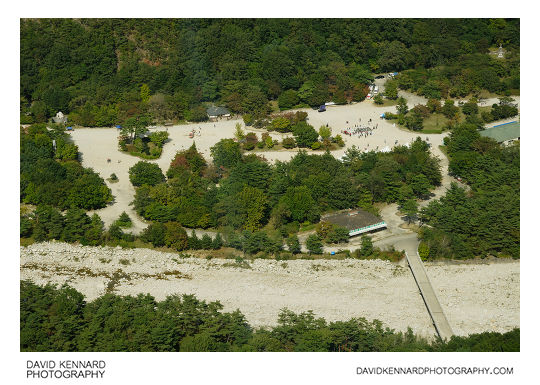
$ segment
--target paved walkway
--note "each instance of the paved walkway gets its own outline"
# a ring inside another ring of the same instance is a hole
[[[437,333],[443,340],[449,340],[453,334],[452,330],[450,326],[433,288],[420,258],[416,250],[410,250],[410,252],[406,251],[406,255],[409,266],[419,289],[422,297]]]

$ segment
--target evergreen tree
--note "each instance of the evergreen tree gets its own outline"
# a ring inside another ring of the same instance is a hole
[[[301,251],[301,245],[297,235],[291,235],[286,241],[288,249],[291,253],[296,254],[300,253]]]
[[[364,258],[368,257],[372,255],[374,250],[372,241],[370,237],[363,235],[361,239],[361,247],[359,250],[359,255]]]
[[[63,239],[68,242],[80,241],[84,236],[89,227],[91,220],[83,209],[72,208],[67,210],[65,218],[65,222],[63,234]]]
[[[201,242],[197,236],[194,229],[193,228],[190,236],[188,239],[188,248],[194,250],[198,250],[202,248]]]
[[[104,229],[104,224],[98,214],[94,213],[90,218],[90,222],[84,236],[87,242],[91,245],[99,245],[102,240]]]
[[[213,241],[212,242],[212,249],[216,250],[220,249],[223,245],[223,241],[221,236],[218,232],[215,237]]]
[[[201,245],[202,249],[207,250],[211,249],[213,244],[212,242],[212,238],[208,234],[204,234],[201,240]]]
[[[39,205],[34,212],[34,238],[37,242],[52,239],[60,239],[63,232],[64,222],[64,218],[59,211],[50,206],[44,205]]]
[[[116,222],[120,227],[124,228],[128,228],[132,227],[132,223],[131,219],[126,212],[122,212],[122,213],[116,221]]]
[[[322,254],[323,251],[322,246],[323,246],[320,238],[315,234],[311,234],[306,240],[306,246],[310,253],[311,254]]]

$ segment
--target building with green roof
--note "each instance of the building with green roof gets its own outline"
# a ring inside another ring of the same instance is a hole
[[[516,140],[520,139],[520,121],[511,122],[494,126],[479,132],[481,136],[489,137],[495,140],[500,143],[507,143]]]

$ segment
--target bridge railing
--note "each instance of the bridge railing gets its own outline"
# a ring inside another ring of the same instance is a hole
[[[380,228],[386,227],[386,223],[383,221],[378,223],[370,225],[360,228],[352,230],[349,231],[349,236],[351,236],[366,232]]]

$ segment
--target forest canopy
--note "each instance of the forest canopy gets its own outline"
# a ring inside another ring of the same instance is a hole
[[[69,114],[70,122],[85,126],[110,126],[141,115],[150,115],[155,121],[176,120],[198,121],[207,119],[203,103],[225,104],[233,113],[264,115],[270,111],[269,100],[277,100],[281,109],[302,105],[316,106],[333,99],[337,104],[363,100],[374,73],[415,69],[401,78],[399,87],[416,90],[432,98],[449,93],[459,95],[477,88],[498,92],[519,88],[519,19],[22,19],[20,28],[21,116],[22,123],[43,122],[59,111]],[[503,63],[488,55],[489,49],[503,43],[508,57]]]
[[[20,155],[20,196],[21,202],[35,205],[49,205],[64,210],[70,208],[80,208],[88,210],[102,208],[113,199],[111,192],[101,177],[90,168],[83,168],[78,159],[78,148],[62,129],[49,129],[43,124],[34,124],[25,129],[21,128],[20,137],[21,150]]]
[[[481,136],[473,124],[464,123],[457,126],[445,140],[450,161],[449,170],[455,175],[461,176],[470,186],[470,191],[466,191],[454,182],[444,197],[432,202],[422,210],[421,219],[432,227],[424,227],[421,234],[424,257],[429,258],[443,257],[461,259],[487,255],[520,257],[520,148],[518,142],[507,146],[499,144],[493,139]]]
[[[286,309],[280,312],[276,327],[256,329],[250,326],[241,311],[223,312],[223,306],[218,302],[201,301],[192,295],[168,296],[165,300],[158,302],[149,294],[140,294],[135,297],[106,294],[90,302],[86,301],[81,293],[71,287],[39,286],[27,281],[20,281],[20,351],[203,351],[242,351],[246,352],[285,351],[311,352],[316,351],[360,351],[364,352],[393,351],[520,351],[520,329],[515,329],[504,334],[489,332],[462,337],[454,336],[447,342],[437,340],[430,342],[414,334],[410,328],[407,332],[398,332],[387,327],[377,320],[369,321],[363,318],[354,318],[347,321],[328,322],[322,318],[318,318],[310,311],[298,314]]]

